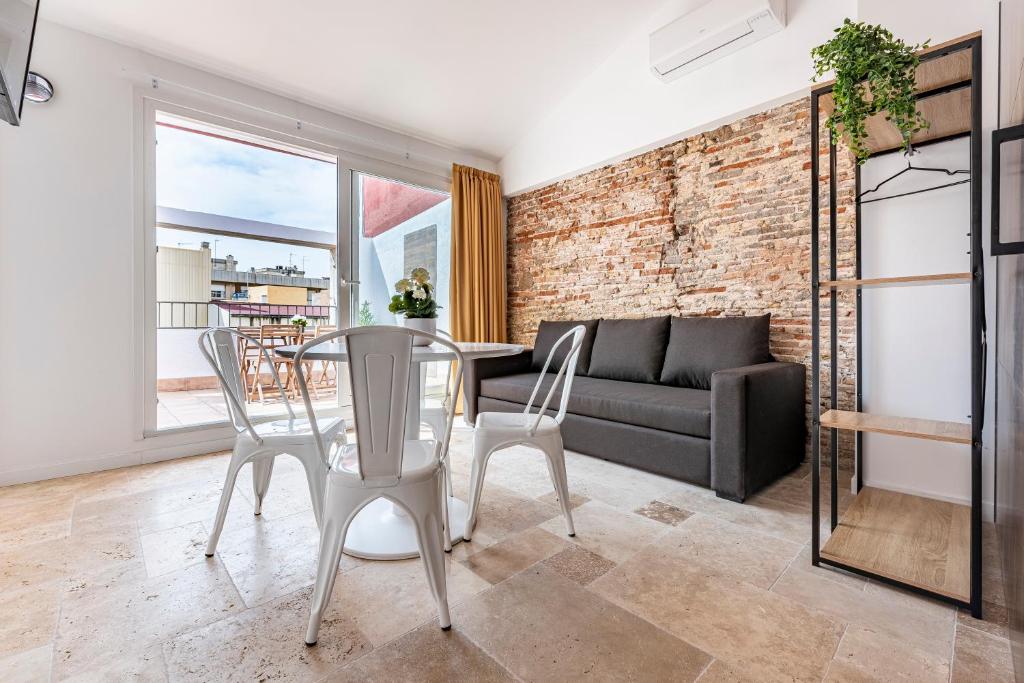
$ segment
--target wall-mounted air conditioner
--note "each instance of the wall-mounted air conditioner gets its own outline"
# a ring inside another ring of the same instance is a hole
[[[669,81],[691,72],[783,29],[786,23],[786,0],[712,0],[709,3],[661,28],[650,35],[650,60],[652,72],[662,80]]]

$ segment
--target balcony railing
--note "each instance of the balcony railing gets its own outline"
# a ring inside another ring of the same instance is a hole
[[[264,324],[276,324],[285,323],[294,315],[302,315],[308,319],[311,325],[327,324],[336,319],[335,306],[325,305],[303,305],[256,303],[232,301],[194,302],[171,301],[159,301],[157,305],[157,317],[158,329],[196,329],[214,326],[258,326]]]

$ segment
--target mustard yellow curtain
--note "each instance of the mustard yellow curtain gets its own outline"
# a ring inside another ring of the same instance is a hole
[[[507,341],[506,324],[505,248],[503,230],[502,201],[499,176],[476,169],[455,164],[452,169],[452,237],[450,297],[452,334],[456,340],[470,342],[503,342]]]

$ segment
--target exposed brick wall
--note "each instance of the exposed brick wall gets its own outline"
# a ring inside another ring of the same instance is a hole
[[[777,359],[810,364],[810,147],[809,100],[801,99],[602,168],[508,199],[509,334],[512,342],[531,344],[540,319],[644,317],[661,314],[716,316],[772,314],[771,349]],[[853,277],[853,164],[842,153],[839,177],[839,277]],[[828,277],[828,243],[827,144],[821,145],[822,275]],[[840,357],[853,359],[853,297],[844,293],[840,306]],[[822,297],[822,397],[828,400],[828,302]],[[841,363],[840,406],[849,409],[853,404],[852,363]],[[848,459],[852,440],[844,436],[840,449]]]

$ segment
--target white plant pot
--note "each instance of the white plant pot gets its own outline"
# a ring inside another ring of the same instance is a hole
[[[436,334],[436,318],[403,318],[404,327],[408,329],[414,330],[431,334]],[[428,346],[432,343],[431,340],[423,337],[414,337],[413,346]]]

